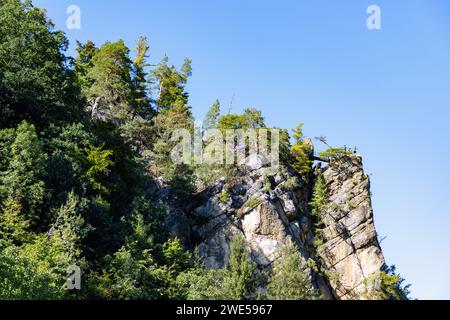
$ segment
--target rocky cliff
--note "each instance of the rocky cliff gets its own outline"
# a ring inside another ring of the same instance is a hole
[[[288,168],[284,168],[275,173],[265,166],[265,160],[259,157],[248,160],[231,180],[223,178],[197,195],[184,208],[171,207],[172,214],[169,223],[175,232],[182,234],[192,247],[197,247],[208,268],[220,268],[227,264],[232,238],[237,235],[243,236],[252,258],[261,272],[270,267],[279,256],[280,248],[292,244],[296,246],[306,263],[313,285],[319,289],[324,299],[361,299],[367,297],[367,293],[374,288],[370,280],[385,263],[378,241],[373,219],[371,203],[369,178],[364,172],[361,156],[351,155],[333,161],[326,167],[316,166],[313,174],[305,177]],[[321,226],[320,230],[315,227],[310,214],[310,203],[314,182],[318,174],[322,176],[326,184],[327,205],[321,216]],[[181,223],[178,218],[181,212],[183,219]],[[320,233],[321,241],[315,241]]]
[[[331,285],[335,297],[339,299],[357,299],[365,297],[373,284],[369,281],[378,272],[385,262],[378,240],[377,233],[375,228],[371,203],[370,183],[369,178],[364,172],[361,156],[351,156],[342,158],[331,163],[329,167],[322,171],[327,188],[328,203],[324,218],[325,228],[322,232],[326,243],[318,250],[327,270],[334,272],[337,276]]]

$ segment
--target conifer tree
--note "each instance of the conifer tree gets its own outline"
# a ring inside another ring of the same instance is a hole
[[[219,100],[216,100],[215,102],[210,108],[207,113],[203,122],[203,129],[206,130],[213,128],[216,128],[218,124],[218,120],[220,116],[221,108],[221,106]]]
[[[168,58],[166,55],[153,72],[153,77],[157,87],[156,91],[158,95],[156,102],[156,113],[171,108],[181,109],[185,108],[189,110],[188,103],[189,94],[185,91],[185,86],[189,77],[192,75],[191,61],[188,59],[185,60],[180,73],[174,66],[168,66]]]
[[[30,225],[29,221],[25,218],[21,211],[21,206],[19,202],[13,198],[9,197],[4,201],[0,211],[0,246],[20,245],[30,240],[31,234],[29,229]]]
[[[231,251],[229,261],[229,274],[225,279],[225,290],[228,299],[235,300],[243,300],[248,299],[253,292],[255,283],[254,280],[254,274],[256,269],[255,265],[251,262],[250,257],[247,251],[243,237],[237,236],[232,239],[231,246]]]
[[[77,49],[76,47],[77,56],[74,62],[75,71],[77,75],[80,86],[84,89],[88,89],[92,84],[92,80],[87,79],[87,75],[89,71],[93,66],[93,59],[99,49],[95,46],[94,42],[90,41],[90,40],[83,44],[77,40]]]
[[[311,215],[319,221],[323,217],[327,202],[327,192],[324,178],[320,173],[316,178],[315,185],[314,183],[313,191],[312,200],[310,204],[311,208]]]
[[[17,128],[15,134],[15,139],[11,145],[9,158],[10,158],[8,169],[4,172],[0,178],[0,194],[3,199],[12,198],[20,204],[24,213],[32,225],[39,220],[40,206],[43,203],[45,194],[45,185],[42,179],[45,174],[44,166],[45,156],[42,149],[42,145],[37,136],[34,126],[26,122],[22,122]]]
[[[293,158],[293,167],[301,173],[306,174],[311,171],[311,167],[312,163],[311,159],[311,146],[305,141],[303,133],[303,124],[298,124],[293,131],[293,137],[295,141],[291,148],[291,154]]]
[[[151,102],[149,98],[149,84],[148,73],[146,69],[150,66],[147,61],[148,56],[148,52],[150,48],[146,37],[140,37],[137,42],[135,50],[136,57],[133,62],[133,75],[134,101],[133,101],[135,112],[143,118],[145,119],[149,119],[151,115]]]
[[[249,254],[246,249],[244,240],[242,236],[235,236],[231,242],[231,250],[228,265],[222,268],[210,270],[206,269],[201,259],[197,258],[192,268],[187,270],[179,275],[177,281],[182,288],[187,299],[200,300],[244,300],[254,298],[256,278],[256,266],[251,262]]]
[[[218,127],[220,130],[233,129],[260,129],[266,127],[264,118],[262,115],[261,111],[254,108],[245,108],[243,114],[227,114],[222,116],[218,118]]]
[[[102,46],[94,56],[92,60],[92,67],[87,74],[88,81],[93,84],[84,91],[87,97],[93,101],[94,108],[103,103],[108,112],[116,119],[122,122],[131,117],[133,113],[132,107],[133,97],[133,85],[131,77],[132,66],[132,62],[129,57],[129,50],[122,39],[114,43],[107,42]]]
[[[163,60],[153,72],[153,75],[156,80],[159,87],[157,103],[157,114],[153,119],[153,127],[155,135],[155,140],[153,146],[153,153],[152,157],[155,164],[156,174],[164,176],[178,200],[184,200],[189,197],[194,189],[193,184],[193,172],[189,165],[185,164],[177,164],[172,161],[170,152],[176,146],[177,142],[172,139],[172,135],[175,130],[185,129],[192,133],[194,129],[193,122],[193,117],[188,104],[188,94],[185,90],[185,85],[189,76],[192,74],[191,63],[189,59],[186,59],[180,73],[174,66],[169,67],[167,56]]]
[[[257,129],[264,128],[265,126],[265,120],[263,116],[261,111],[254,108],[245,108],[244,111],[243,117],[245,125],[246,128]]]
[[[52,239],[60,245],[63,253],[67,256],[67,258],[71,263],[80,265],[83,251],[82,246],[83,241],[92,230],[93,230],[91,226],[87,224],[81,214],[80,206],[83,205],[78,197],[73,192],[69,192],[66,203],[57,210],[56,215],[56,221],[52,228],[50,235]]]
[[[272,300],[308,300],[317,299],[319,295],[316,289],[312,287],[310,278],[306,273],[305,266],[298,250],[292,245],[289,247],[282,249],[280,258],[274,263],[273,269],[273,273],[270,279],[267,288],[267,297]]]

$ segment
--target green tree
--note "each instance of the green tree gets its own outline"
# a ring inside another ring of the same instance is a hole
[[[229,273],[227,277],[225,277],[224,284],[224,289],[229,300],[242,300],[249,299],[254,290],[255,280],[255,274],[256,266],[251,261],[245,245],[244,239],[240,236],[237,236],[232,239],[231,246],[231,251],[229,261]]]
[[[149,48],[147,37],[140,37],[137,42],[135,50],[136,57],[133,62],[132,68],[133,78],[134,99],[133,104],[137,114],[138,114],[145,119],[149,119],[151,115],[151,102],[149,96],[149,84],[148,73],[146,70],[149,66],[147,61]]]
[[[40,219],[40,207],[44,200],[45,194],[45,185],[42,179],[45,175],[44,164],[45,160],[45,156],[42,149],[42,143],[38,138],[34,126],[26,122],[22,122],[17,128],[15,132],[15,138],[10,147],[9,162],[7,170],[0,175],[0,194],[3,199],[11,197],[17,201],[21,206],[23,211],[26,215],[27,220],[33,225]]]
[[[316,178],[313,189],[312,199],[310,203],[311,211],[311,215],[318,220],[322,219],[326,209],[327,203],[327,191],[325,181],[322,175],[320,173]]]
[[[126,235],[124,245],[110,257],[105,259],[105,269],[99,274],[91,273],[89,285],[95,297],[115,299],[178,299],[184,297],[183,290],[179,288],[176,280],[179,275],[190,268],[191,255],[182,246],[181,242],[177,239],[170,239],[163,243],[156,241],[160,236],[152,233],[155,227],[146,223],[146,215],[136,211],[126,223],[130,223],[130,232]]]
[[[157,298],[152,292],[152,297],[146,293],[146,289],[152,286],[153,281],[150,276],[149,271],[155,263],[152,253],[156,248],[155,238],[151,233],[152,226],[147,224],[143,212],[139,211],[140,203],[130,217],[122,219],[126,227],[121,230],[125,232],[123,246],[111,255],[107,255],[103,260],[101,272],[92,271],[89,277],[88,284],[89,288],[88,290],[91,298],[111,299],[144,299]]]
[[[320,249],[324,242],[324,235],[322,230],[325,226],[324,219],[326,212],[328,202],[327,189],[325,181],[322,174],[318,174],[315,179],[314,184],[311,202],[309,203],[310,209],[310,214],[312,219],[313,227],[314,238],[313,243],[318,253],[318,257],[319,261],[323,260],[321,255],[322,254]]]
[[[194,130],[193,125],[193,117],[187,105],[181,106],[176,105],[167,109],[163,109],[158,115],[153,118],[153,127],[155,138],[153,145],[151,158],[154,164],[153,170],[156,175],[162,175],[165,179],[168,185],[170,185],[174,193],[179,200],[185,200],[195,189],[193,183],[193,171],[190,164],[178,164],[173,162],[171,155],[172,151],[179,142],[173,140],[173,133],[177,130],[183,129],[188,131],[192,134]]]
[[[167,229],[165,225],[166,209],[162,203],[152,203],[148,201],[148,198],[143,195],[139,195],[134,200],[131,206],[131,220],[135,221],[131,224],[136,230],[140,224],[143,231],[139,232],[136,231],[131,234],[140,234],[142,235],[141,239],[145,239],[145,235],[151,236],[151,239],[157,243],[162,243],[167,240]]]
[[[107,112],[111,112],[111,116],[115,119],[123,121],[133,116],[136,110],[132,109],[134,90],[131,76],[132,68],[132,62],[129,56],[129,50],[122,39],[114,43],[106,42],[92,58],[92,65],[87,74],[87,81],[93,84],[84,90],[84,94],[91,100],[94,108],[100,108],[102,103],[106,105]]]
[[[319,295],[316,289],[312,286],[311,281],[305,270],[305,264],[302,259],[298,250],[292,244],[292,246],[281,249],[281,256],[276,261],[273,266],[273,273],[270,278],[267,288],[267,297],[272,300],[311,300],[318,299]]]
[[[86,176],[90,183],[93,190],[98,191],[104,194],[108,194],[110,191],[105,184],[104,179],[108,176],[110,172],[110,167],[115,163],[110,159],[114,152],[111,150],[104,150],[102,146],[98,147],[90,146],[85,149],[86,155],[85,159],[87,171],[86,172]]]
[[[69,298],[67,288],[67,275],[68,269],[72,264],[69,256],[61,245],[61,242],[53,239],[49,239],[47,235],[43,234],[37,236],[33,242],[23,245],[22,247],[10,246],[5,249],[0,249],[0,299],[15,300],[45,300],[64,299]]]
[[[45,266],[45,263],[54,262],[49,258],[52,253],[44,242],[39,242],[40,248],[35,245],[32,249],[40,252],[29,256],[31,245],[21,249],[14,246],[10,246],[5,249],[0,249],[0,299],[7,300],[60,299],[64,298],[66,292],[63,288],[65,278],[56,272],[49,266]]]
[[[180,72],[173,66],[168,65],[167,55],[158,65],[156,69],[153,70],[153,81],[156,86],[157,97],[156,104],[156,112],[158,113],[166,109],[173,108],[185,108],[189,109],[188,105],[189,94],[184,90],[188,79],[192,74],[191,61],[186,58]]]
[[[338,148],[330,147],[330,148],[320,153],[319,152],[319,157],[324,158],[330,161],[331,160],[338,159],[346,155],[349,155],[353,153],[353,151],[349,150],[344,149],[346,148]]]
[[[191,61],[186,58],[181,71],[179,71],[173,66],[168,66],[168,59],[166,56],[153,72],[153,77],[157,87],[158,97],[156,102],[157,108],[157,114],[153,119],[154,140],[152,154],[151,158],[154,163],[153,171],[158,175],[163,175],[168,184],[170,184],[176,196],[181,200],[185,199],[190,194],[193,189],[192,178],[193,172],[189,165],[183,164],[180,165],[173,162],[171,156],[171,152],[178,143],[172,139],[175,130],[185,129],[193,134],[193,119],[188,102],[189,95],[185,90],[185,86],[188,79],[192,75]]]
[[[373,298],[385,300],[409,300],[410,290],[411,285],[404,285],[405,279],[400,276],[396,271],[396,268],[393,264],[392,266],[384,265],[378,275],[380,283],[380,286],[378,291],[372,293],[370,298]]]
[[[291,149],[291,145],[290,140],[289,131],[285,129],[280,129],[280,135],[279,139],[280,143],[280,150],[279,148],[280,159],[283,163],[287,164],[291,162],[292,160]]]
[[[177,282],[186,299],[195,300],[242,300],[251,299],[254,293],[256,280],[255,275],[256,267],[251,261],[245,245],[244,239],[240,236],[237,236],[232,239],[230,256],[228,265],[222,268],[215,270],[210,270],[206,269],[201,259],[197,257],[193,267],[178,275]]]
[[[241,115],[231,114],[227,114],[222,116],[221,116],[218,121],[218,128],[223,131],[229,129],[245,129],[246,127],[245,121],[244,121],[242,116]]]
[[[87,77],[88,72],[93,66],[93,58],[98,53],[98,49],[93,42],[90,40],[83,44],[77,40],[77,47],[76,49],[77,55],[74,61],[74,65],[76,74],[78,78],[81,88],[87,89],[92,86],[92,82]]]
[[[209,129],[216,128],[218,124],[218,120],[220,116],[220,112],[221,108],[219,100],[216,100],[215,102],[210,108],[207,113],[203,122],[203,129],[205,130]]]
[[[44,11],[32,5],[30,0],[23,1],[17,0],[3,0],[0,4],[0,58],[0,122],[0,128],[13,127],[25,119],[40,128],[45,128],[50,122],[71,121],[83,118],[83,108],[75,75],[71,70],[69,60],[64,54],[68,44],[63,32],[53,30],[54,26],[47,18]]]
[[[95,135],[86,128],[86,126],[80,123],[75,123],[68,125],[61,126],[51,125],[44,133],[44,150],[50,150],[45,167],[48,173],[45,182],[48,189],[51,190],[51,197],[45,207],[50,211],[51,208],[58,208],[66,202],[68,193],[72,191],[81,196],[90,190],[90,184],[86,176],[87,169],[88,169],[85,150],[90,148],[94,144],[96,139]]]
[[[50,151],[49,159],[46,164],[48,175],[46,183],[51,192],[51,197],[44,207],[46,212],[51,212],[51,219],[44,224],[42,228],[48,231],[46,227],[54,224],[57,218],[57,211],[67,204],[68,195],[73,191],[79,198],[77,210],[86,222],[94,228],[83,241],[87,260],[92,263],[107,254],[115,252],[121,245],[120,218],[128,214],[130,206],[140,185],[140,177],[137,171],[138,166],[134,160],[130,147],[124,141],[117,127],[106,123],[95,123],[93,130],[81,124],[74,124],[66,126],[51,126],[46,130],[45,149]]]
[[[224,300],[229,298],[224,287],[224,280],[228,272],[226,269],[210,270],[206,270],[203,264],[199,263],[198,265],[185,272],[181,273],[177,278],[177,283],[183,295],[184,299],[193,300]]]
[[[243,117],[245,125],[246,128],[250,128],[254,129],[265,128],[265,120],[263,116],[261,111],[254,108],[245,108],[244,111]]]
[[[93,229],[85,220],[82,216],[82,209],[79,208],[84,205],[78,196],[71,192],[68,195],[66,203],[58,209],[55,215],[56,216],[56,220],[49,234],[52,238],[52,240],[58,244],[62,250],[61,254],[65,254],[68,261],[81,267],[84,263],[82,245],[84,240]]]
[[[229,114],[221,116],[218,120],[218,128],[222,130],[231,129],[260,129],[266,127],[261,111],[253,108],[245,108],[243,114]]]
[[[21,211],[21,207],[20,203],[13,198],[9,197],[4,201],[0,211],[0,246],[20,245],[27,242],[31,239],[31,234],[29,229],[30,225],[29,221],[25,218]]]
[[[312,164],[311,157],[312,148],[310,144],[308,144],[304,137],[303,132],[303,124],[298,124],[293,131],[294,143],[291,148],[291,153],[293,160],[292,166],[298,171],[303,174],[310,173]]]
[[[149,65],[147,61],[149,48],[148,42],[146,37],[140,37],[136,45],[135,52],[136,56],[132,63],[132,98],[129,103],[132,111],[132,116],[128,118],[121,124],[120,128],[122,135],[133,148],[136,154],[145,161],[148,157],[150,152],[153,132],[151,126],[151,119],[154,114],[152,107],[152,100],[150,97],[150,83],[148,69]]]

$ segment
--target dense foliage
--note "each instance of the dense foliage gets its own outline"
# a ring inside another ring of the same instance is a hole
[[[255,275],[256,267],[251,261],[242,237],[237,236],[232,239],[231,244],[229,262],[228,266],[221,269],[213,270],[203,270],[201,263],[194,269],[190,272],[184,274],[177,280],[186,288],[187,298],[194,300],[243,300],[252,298],[256,283],[256,279]]]
[[[280,300],[313,300],[319,298],[319,292],[311,285],[311,281],[305,269],[307,269],[298,250],[293,246],[282,249],[280,258],[274,263],[274,273],[267,286],[269,299]]]
[[[186,62],[182,73],[162,62],[154,72],[148,71],[148,45],[145,37],[138,40],[135,59],[131,59],[129,50],[122,40],[98,47],[91,41],[78,45],[78,55],[73,61],[64,54],[68,43],[63,33],[55,30],[43,11],[33,6],[30,1],[6,0],[0,2],[0,238],[0,298],[13,299],[57,299],[76,298],[136,299],[178,298],[183,297],[177,289],[176,280],[178,275],[191,269],[191,254],[185,250],[179,240],[170,236],[164,226],[165,208],[145,196],[145,189],[150,161],[144,162],[146,153],[152,146],[167,142],[168,130],[172,130],[166,120],[175,112],[188,124],[190,117],[184,85],[190,72],[189,61]],[[70,266],[78,266],[84,271],[82,291],[69,292],[66,283]],[[160,115],[155,117],[155,104],[151,98],[149,87],[152,76],[161,87]]]

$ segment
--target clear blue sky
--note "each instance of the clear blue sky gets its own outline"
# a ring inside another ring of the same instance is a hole
[[[151,42],[151,62],[158,62],[166,53],[174,64],[180,65],[185,55],[193,60],[194,74],[189,85],[194,113],[200,119],[216,98],[220,99],[226,112],[234,94],[234,112],[250,106],[262,109],[269,125],[290,128],[303,121],[307,136],[326,135],[334,146],[357,146],[364,158],[366,171],[371,174],[376,225],[381,236],[387,236],[382,245],[388,263],[397,265],[399,271],[412,285],[413,297],[421,299],[450,299],[450,128],[450,2],[446,0],[353,0],[263,1],[157,0],[98,1],[78,0],[36,0],[34,4],[47,8],[49,15],[59,28],[66,31],[73,47],[74,41],[91,39],[97,43],[122,38],[132,47],[139,35],[147,35]],[[382,31],[369,31],[366,27],[366,9],[371,4],[380,5],[382,12]],[[79,5],[82,11],[82,30],[66,30],[66,8],[71,4]]]

